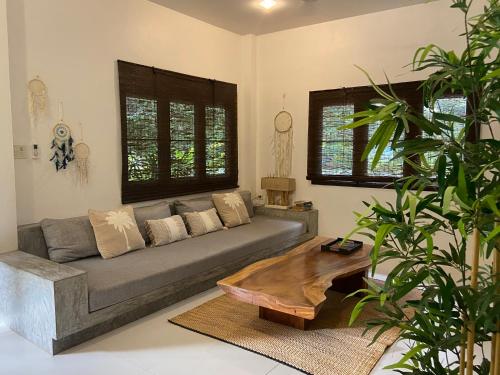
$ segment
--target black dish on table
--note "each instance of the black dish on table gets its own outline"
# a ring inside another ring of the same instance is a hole
[[[330,242],[321,245],[321,251],[338,253],[346,255],[351,254],[357,250],[358,250],[363,246],[363,242],[354,240],[347,240],[342,245],[343,238],[338,238]]]

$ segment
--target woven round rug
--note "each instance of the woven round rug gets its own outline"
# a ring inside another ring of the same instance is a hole
[[[333,291],[327,294],[328,298],[317,317],[305,331],[260,319],[257,306],[238,301],[226,295],[211,300],[170,320],[171,323],[201,334],[223,341],[265,356],[308,374],[324,375],[328,374],[341,375],[368,375],[389,346],[398,338],[398,329],[389,330],[378,338],[376,342],[370,345],[375,331],[371,331],[362,336],[366,327],[362,321],[379,316],[373,306],[368,305],[353,326],[348,326],[349,316],[358,299],[352,298],[343,301],[344,295]]]

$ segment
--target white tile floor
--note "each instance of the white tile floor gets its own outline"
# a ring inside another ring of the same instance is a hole
[[[219,290],[213,289],[184,301],[53,357],[47,354],[37,347],[4,327],[0,327],[0,375],[115,375],[157,375],[198,374],[237,375],[241,374],[272,375],[294,375],[302,373],[264,357],[216,340],[200,335],[170,324],[167,320],[221,294]],[[382,369],[385,365],[396,362],[401,355],[402,343],[389,349],[373,371],[371,375],[380,375],[393,373]]]

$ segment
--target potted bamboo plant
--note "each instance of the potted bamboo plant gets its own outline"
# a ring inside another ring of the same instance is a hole
[[[372,101],[367,110],[353,115],[354,121],[346,129],[376,123],[380,124],[371,138],[363,155],[365,160],[372,150],[375,154],[371,167],[375,168],[385,149],[390,146],[395,152],[395,158],[403,158],[413,168],[414,174],[395,181],[395,203],[366,202],[367,212],[356,215],[356,227],[351,234],[360,233],[370,238],[374,244],[372,255],[373,272],[380,263],[392,260],[397,263],[382,286],[369,281],[369,288],[362,290],[363,297],[352,312],[351,321],[355,320],[367,303],[376,301],[382,317],[367,322],[367,329],[378,329],[375,338],[393,327],[400,328],[400,338],[408,343],[408,350],[399,362],[387,367],[403,374],[500,374],[500,299],[499,295],[500,247],[500,142],[494,136],[498,134],[500,111],[500,59],[499,55],[500,33],[500,11],[498,0],[488,0],[479,16],[470,17],[471,0],[452,0],[452,7],[463,13],[466,48],[460,53],[445,50],[432,44],[417,50],[412,63],[413,70],[431,72],[422,85],[426,113],[412,107],[391,90],[384,91],[369,79],[380,98]],[[441,109],[440,100],[450,95],[467,98],[467,114],[460,115]],[[416,139],[404,139],[410,127],[417,127],[422,135]],[[416,288],[421,291],[420,299],[408,299],[409,293]],[[448,239],[446,246],[438,245],[437,236]]]

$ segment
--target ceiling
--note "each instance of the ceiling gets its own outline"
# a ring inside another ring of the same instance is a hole
[[[268,11],[259,6],[260,0],[149,0],[156,3],[222,28],[241,34],[262,34],[344,18],[364,14],[427,2],[430,0],[277,0],[276,6]]]

